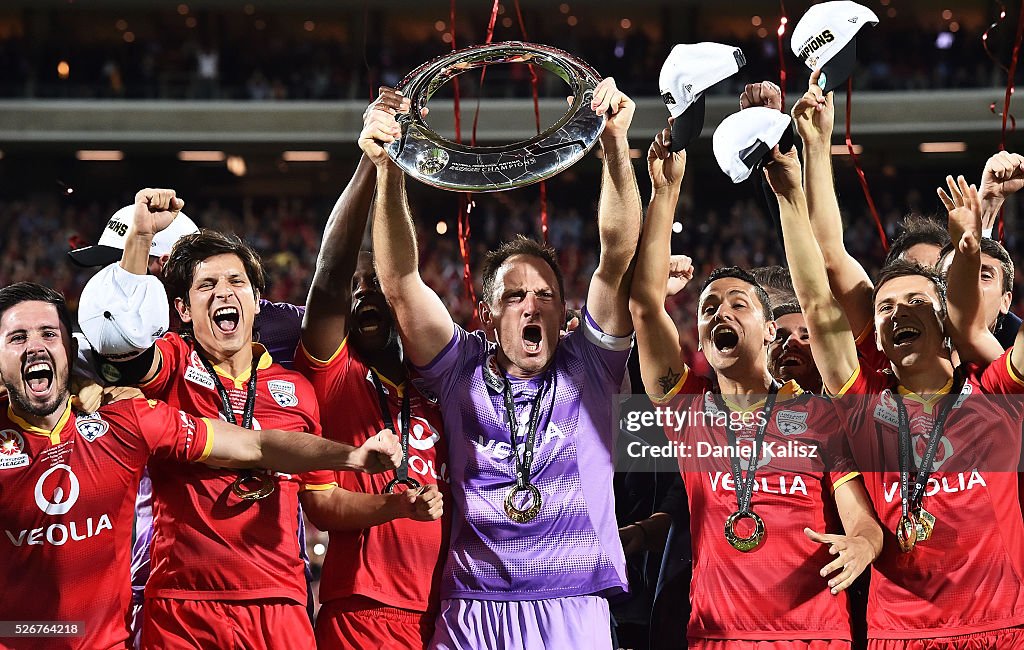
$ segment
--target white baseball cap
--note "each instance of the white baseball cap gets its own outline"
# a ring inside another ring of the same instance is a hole
[[[822,68],[822,73],[818,82],[824,92],[830,92],[845,82],[852,73],[856,62],[856,35],[865,24],[877,25],[879,19],[870,9],[849,0],[835,0],[814,5],[807,10],[793,30],[791,41],[792,50],[812,71]]]
[[[776,145],[780,144],[788,132],[791,136],[791,118],[786,114],[768,107],[752,107],[728,116],[718,127],[713,134],[713,151],[720,167],[736,183],[740,183],[749,177],[754,168],[758,166]]]
[[[116,211],[109,219],[97,244],[74,249],[68,253],[74,263],[84,267],[104,266],[120,260],[123,252],[128,231],[134,215],[134,205],[128,205]],[[150,256],[159,257],[169,253],[178,239],[186,235],[195,233],[200,231],[193,221],[180,211],[168,227],[154,236],[151,247]]]
[[[169,304],[165,288],[157,276],[133,274],[113,262],[94,275],[83,289],[79,301],[78,318],[82,332],[95,352],[103,357],[111,359],[128,359],[151,347],[157,339],[165,333],[169,326]]]
[[[699,136],[703,126],[705,111],[704,91],[721,81],[735,74],[746,62],[743,52],[737,47],[711,42],[692,44],[679,44],[674,47],[662,66],[659,79],[660,94],[674,120],[672,131],[671,151],[679,151],[685,148],[691,140]]]

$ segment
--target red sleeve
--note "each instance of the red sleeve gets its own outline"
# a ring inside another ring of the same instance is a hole
[[[864,367],[872,372],[888,368],[890,363],[888,359],[882,351],[878,348],[875,335],[875,330],[873,324],[869,324],[856,340],[856,345],[859,361]]]
[[[111,409],[109,415],[105,410],[104,415],[112,416],[112,420],[122,419],[129,432],[135,434],[143,440],[151,456],[185,462],[200,462],[205,460],[211,452],[213,440],[213,432],[209,421],[205,418],[197,418],[157,400],[134,399],[115,403],[112,407],[124,403],[124,407]]]
[[[1017,375],[1010,361],[1010,355],[1012,347],[983,369],[973,367],[968,371],[975,375],[985,394],[1024,394],[1024,379]]]
[[[833,493],[839,486],[861,475],[852,456],[847,437],[843,433],[837,422],[835,427],[828,430],[833,432],[829,435],[826,446],[828,457],[825,464],[829,474],[829,480]]]
[[[185,362],[191,352],[190,346],[177,333],[167,333],[155,342],[161,358],[161,363],[155,376],[150,380],[139,385],[139,387],[149,399],[164,399],[168,394],[172,385],[172,378],[179,377],[178,370]]]
[[[301,343],[297,347],[293,363],[293,370],[299,372],[311,383],[316,395],[320,398],[327,396],[338,394],[346,380],[351,363],[350,347],[347,336],[328,360],[321,360],[312,356]]]

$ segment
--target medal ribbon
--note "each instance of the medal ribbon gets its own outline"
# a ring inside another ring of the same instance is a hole
[[[553,371],[550,371],[541,388],[532,402],[526,437],[524,444],[524,452],[521,458],[518,452],[518,435],[519,429],[511,386],[511,382],[506,378],[504,382],[503,393],[507,418],[509,424],[511,440],[516,466],[516,484],[517,490],[525,490],[530,483],[529,478],[533,460],[535,441],[540,419],[541,404],[548,390],[554,386]],[[554,398],[552,398],[552,411],[554,404]]]
[[[754,482],[761,449],[776,401],[779,388],[778,383],[773,380],[763,410],[764,417],[762,422],[759,426],[754,439],[754,451],[749,460],[745,479],[740,464],[738,440],[730,425],[730,412],[720,394],[715,394],[715,399],[721,409],[725,411],[727,418],[725,429],[731,448],[735,449],[736,453],[730,455],[730,461],[734,478],[738,510],[742,515],[750,512]]]
[[[400,430],[400,440],[403,456],[400,464],[395,471],[396,478],[400,483],[409,480],[409,456],[408,452],[411,423],[411,408],[408,384],[402,398],[399,424]],[[371,369],[370,373],[378,396],[382,419],[384,426],[395,433],[396,429],[388,407],[386,394],[376,371]]]
[[[898,435],[901,501],[902,516],[906,518],[911,510],[915,511],[922,506],[924,495],[924,489],[931,474],[934,460],[938,445],[941,440],[945,424],[954,404],[958,401],[965,380],[959,368],[954,373],[953,387],[945,399],[932,425],[927,446],[915,479],[913,493],[909,489],[909,475],[911,464],[911,436],[908,413],[902,397],[897,390],[892,393],[897,405],[898,417]]]
[[[230,402],[230,397],[220,380],[211,362],[202,354],[197,351],[197,355],[213,382],[221,401],[221,407],[219,411],[229,423],[236,424],[234,412]],[[245,405],[243,410],[241,427],[251,430],[254,412],[256,396],[258,358],[254,357],[251,368],[250,377],[247,384]],[[243,481],[252,477],[253,471],[246,469],[237,472]]]

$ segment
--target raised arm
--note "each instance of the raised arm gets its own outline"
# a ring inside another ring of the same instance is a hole
[[[376,168],[365,154],[360,159],[355,172],[334,206],[325,229],[315,271],[307,298],[301,337],[304,348],[315,358],[328,359],[337,350],[347,333],[352,295],[352,281],[373,195]]]
[[[591,106],[595,112],[608,114],[605,128],[600,138],[603,155],[601,187],[598,214],[598,225],[600,241],[600,258],[589,288],[587,299],[587,309],[590,316],[605,333],[616,336],[626,336],[633,330],[629,307],[630,284],[629,269],[636,251],[642,219],[641,201],[630,156],[627,132],[635,110],[635,103],[617,88],[613,79],[609,77],[601,81],[596,88]]]
[[[947,283],[947,322],[950,336],[961,362],[973,362],[985,365],[1002,355],[1003,349],[999,342],[989,329],[983,303],[979,281],[981,267],[982,205],[976,188],[968,185],[962,175],[956,180],[947,175],[948,193],[941,188],[936,191],[949,213],[948,228],[954,247],[946,277]]]
[[[402,461],[403,453],[397,437],[389,430],[384,430],[369,439],[359,448],[306,433],[277,430],[249,430],[218,419],[208,418],[213,439],[210,452],[204,462],[214,466],[232,468],[262,468],[291,474],[319,470],[349,470],[376,473],[393,469]]]
[[[843,309],[831,292],[822,253],[817,244],[810,224],[805,197],[801,186],[800,165],[795,148],[783,155],[776,146],[765,172],[778,200],[787,262],[792,276],[795,291],[805,317],[810,334],[812,355],[820,371],[825,388],[832,393],[839,393],[859,367],[855,340]]]
[[[413,364],[422,366],[432,361],[448,345],[454,334],[454,323],[442,300],[423,281],[418,269],[418,253],[414,226],[406,195],[404,174],[389,158],[382,146],[400,137],[400,128],[393,115],[383,110],[370,110],[364,117],[364,127],[359,139],[360,147],[377,168],[377,180],[374,207],[373,242],[377,275],[384,293],[395,313],[407,357]],[[409,100],[398,95],[393,90],[381,88],[382,95],[393,93],[405,111],[409,111]]]
[[[804,185],[812,232],[817,241],[824,262],[831,291],[845,311],[854,335],[859,337],[873,321],[872,283],[863,266],[847,252],[843,238],[843,226],[834,184],[831,150],[831,142],[834,120],[833,93],[824,96],[817,82],[821,71],[817,71],[811,76],[808,90],[793,108],[797,129],[804,144]]]
[[[121,261],[106,267],[90,279],[82,293],[80,304],[79,317],[83,332],[94,348],[114,368],[119,384],[141,384],[153,378],[160,368],[161,354],[155,343],[157,337],[150,334],[166,332],[170,307],[160,280],[148,273],[149,256],[154,236],[169,226],[185,204],[172,189],[145,188],[136,193],[133,218],[128,230]],[[149,345],[126,352],[120,348],[115,355],[99,346],[102,340],[94,329],[102,319],[94,317],[105,312],[137,312],[140,320],[136,325],[135,332],[147,334],[133,338],[133,346],[148,337]],[[103,374],[113,377],[112,373],[108,371]]]
[[[677,327],[665,307],[666,289],[670,273],[671,230],[686,163],[686,152],[670,153],[670,129],[664,129],[653,142],[648,153],[648,167],[652,182],[652,196],[641,236],[630,290],[629,307],[636,333],[642,379],[648,394],[655,398],[664,397],[687,371],[682,355]]]
[[[990,237],[994,236],[992,232],[995,226],[998,215],[1007,197],[1021,190],[1024,186],[1024,157],[1019,154],[1002,151],[990,157],[986,163],[983,173],[979,191],[982,213],[982,223],[983,233]]]

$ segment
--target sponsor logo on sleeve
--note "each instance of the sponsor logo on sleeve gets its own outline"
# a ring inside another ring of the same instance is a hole
[[[186,369],[184,375],[185,380],[189,381],[204,387],[210,390],[215,390],[214,382],[205,369],[194,365],[189,365]]]
[[[20,432],[9,429],[0,431],[0,470],[16,468],[26,466],[31,462],[25,451],[26,447],[24,439]]]

